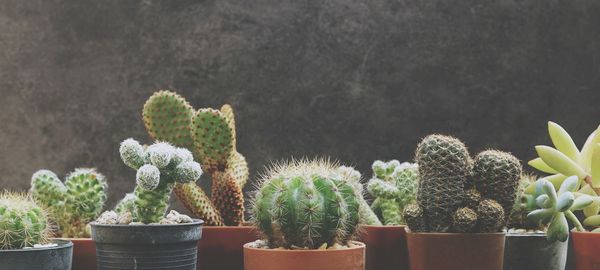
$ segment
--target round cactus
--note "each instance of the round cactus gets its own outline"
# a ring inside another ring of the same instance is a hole
[[[256,225],[262,233],[271,247],[302,247],[314,249],[323,245],[346,244],[354,234],[358,223],[358,215],[359,203],[353,187],[341,178],[332,164],[324,161],[295,161],[293,162],[274,166],[263,180],[262,185],[255,198],[252,211]]]
[[[408,205],[404,208],[403,215],[407,225],[412,232],[426,232],[429,230],[425,219],[423,211],[416,202]]]
[[[453,231],[461,233],[470,232],[474,229],[477,224],[477,213],[471,209],[467,207],[463,207],[458,209],[453,216]]]
[[[476,209],[482,199],[482,197],[480,193],[475,189],[470,189],[466,191],[465,190],[465,194],[464,205],[472,209]]]
[[[497,232],[501,230],[504,224],[504,211],[501,205],[493,200],[487,199],[480,202],[479,206],[477,207],[478,225],[478,232],[485,233],[493,233]]]
[[[47,241],[49,234],[48,221],[47,216],[43,209],[35,203],[33,199],[25,195],[16,193],[5,192],[0,193],[0,249],[20,249],[26,247],[31,247],[35,244],[43,244]]]
[[[45,170],[40,170],[33,174],[31,181],[31,187],[30,191],[36,200],[45,207],[50,208],[55,208],[56,205],[59,208],[63,208],[64,204],[64,199],[67,189],[54,172],[43,169]]]

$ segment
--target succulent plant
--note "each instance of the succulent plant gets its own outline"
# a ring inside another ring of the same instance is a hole
[[[402,212],[407,205],[413,202],[416,198],[416,192],[418,184],[418,165],[406,162],[402,164],[396,160],[385,162],[379,160],[374,162],[372,166],[373,172],[373,177],[368,183],[367,188],[369,192],[375,199],[371,206],[374,212],[378,215],[385,225],[401,225],[405,224]]]
[[[562,183],[557,193],[552,183],[547,180],[542,178],[535,182],[536,205],[541,209],[534,210],[528,214],[528,218],[538,222],[549,223],[547,233],[547,237],[549,241],[553,242],[558,240],[563,242],[567,240],[569,235],[569,227],[568,220],[572,223],[577,231],[585,231],[585,229],[574,213],[574,211],[581,210],[591,205],[594,201],[594,197],[584,194],[580,194],[576,196],[575,192],[577,189],[579,180],[577,176],[571,176],[566,179]]]
[[[267,172],[261,182],[261,186],[254,199],[252,211],[255,224],[261,232],[269,246],[273,248],[281,247],[286,248],[302,248],[315,249],[325,245],[330,246],[337,244],[345,245],[355,233],[358,223],[359,201],[351,184],[338,173],[336,165],[322,160],[313,161],[294,161],[276,165]]]
[[[359,224],[368,225],[374,225],[378,226],[383,225],[378,217],[373,211],[367,202],[364,198],[364,189],[361,183],[362,174],[358,171],[352,167],[346,166],[339,166],[337,170],[341,177],[341,178],[346,180],[350,184],[351,184],[355,191],[357,199],[359,202]]]
[[[122,142],[119,150],[121,158],[126,165],[136,170],[136,186],[133,195],[127,194],[123,200],[117,205],[117,211],[121,211],[134,210],[132,217],[135,222],[152,223],[157,223],[162,219],[166,211],[171,191],[176,183],[182,183],[182,184],[194,182],[200,178],[202,171],[200,164],[194,161],[191,153],[187,149],[175,147],[168,143],[164,142],[158,142],[146,147],[142,146],[138,141],[130,138]]]
[[[47,170],[40,170],[33,174],[31,181],[31,193],[36,200],[42,205],[50,210],[50,217],[57,225],[62,237],[78,238],[82,238],[90,237],[90,233],[88,223],[96,219],[101,212],[104,205],[107,199],[107,184],[104,176],[94,169],[78,168],[66,176],[65,183],[61,182],[57,175],[51,171]]]
[[[202,167],[210,176],[212,184],[210,197],[195,183],[176,183],[174,189],[176,194],[185,207],[197,216],[204,220],[206,225],[241,225],[244,221],[244,202],[242,190],[249,176],[248,166],[244,157],[236,149],[236,133],[233,109],[227,103],[219,110],[209,108],[196,110],[181,96],[173,92],[161,90],[153,94],[146,102],[143,109],[143,117],[146,128],[151,137],[155,139],[168,142],[178,147],[182,147],[191,151],[196,159],[200,161]]]
[[[49,224],[47,214],[42,207],[37,205],[35,201],[30,197],[24,194],[5,191],[0,192],[0,249],[4,250],[9,249],[19,249],[27,247],[31,247],[36,244],[42,244],[46,243],[50,233]]]

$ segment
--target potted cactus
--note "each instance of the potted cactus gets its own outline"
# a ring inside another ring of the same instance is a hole
[[[419,184],[417,195],[417,203],[407,206],[403,213],[410,231],[407,233],[410,267],[413,270],[445,269],[450,270],[466,269],[501,270],[503,266],[503,258],[505,235],[502,231],[509,216],[503,213],[510,213],[514,203],[522,169],[519,161],[513,156],[507,153],[495,150],[487,150],[480,153],[472,160],[466,147],[460,140],[449,136],[439,135],[429,135],[423,139],[417,147],[415,160],[418,164]]]
[[[244,198],[242,190],[249,177],[248,165],[243,155],[236,150],[236,132],[233,108],[225,103],[220,110],[209,108],[195,110],[182,96],[170,91],[157,91],[144,104],[142,115],[148,133],[154,139],[168,142],[176,146],[188,149],[200,163],[210,180],[209,190],[205,192],[202,187],[193,182],[175,184],[174,192],[186,208],[196,216],[204,220],[203,240],[199,242],[198,269],[242,270],[243,266],[243,257],[242,248],[243,244],[256,239],[257,235],[253,227],[246,224],[244,213]]]
[[[91,227],[92,237],[96,244],[98,269],[185,269],[192,270],[196,269],[198,241],[201,235],[201,220],[193,220],[189,217],[172,211],[165,217],[170,195],[176,183],[188,183],[196,181],[201,176],[202,172],[199,164],[193,160],[191,152],[186,149],[175,147],[165,142],[157,142],[149,146],[143,146],[137,141],[133,139],[127,139],[121,143],[119,150],[121,158],[126,165],[136,170],[136,186],[134,192],[125,196],[117,205],[114,211],[108,211],[104,213],[94,222],[90,223]]]
[[[53,236],[68,240],[73,243],[73,270],[92,270],[96,268],[96,255],[95,246],[91,238],[91,232],[88,224],[99,216],[107,198],[107,186],[105,177],[94,169],[78,168],[66,176],[65,183],[61,182],[56,174],[48,170],[40,170],[33,174],[31,181],[31,187],[30,192],[38,203],[50,211],[50,219],[59,227]]]
[[[299,270],[303,269],[324,270],[362,270],[365,266],[365,244],[351,240],[356,231],[359,220],[359,209],[360,205],[356,190],[344,174],[339,173],[337,165],[321,160],[314,161],[293,161],[276,165],[265,174],[253,201],[252,213],[255,225],[261,233],[262,239],[244,245],[244,270],[273,270],[278,269]]]
[[[416,199],[416,192],[418,184],[418,165],[411,163],[401,163],[396,160],[385,162],[377,160],[372,164],[373,176],[368,182],[367,188],[369,193],[374,199],[370,207],[374,212],[374,217],[360,220],[359,239],[366,244],[366,269],[378,270],[393,269],[399,270],[408,269],[408,254],[406,238],[405,222],[402,213],[405,207]]]
[[[548,122],[548,128],[549,134],[554,147],[541,145],[534,147],[539,157],[530,161],[529,165],[549,175],[529,187],[526,192],[544,197],[537,199],[537,206],[541,208],[529,214],[531,218],[549,222],[548,237],[551,241],[566,241],[569,236],[569,228],[573,227],[571,234],[573,256],[568,261],[574,263],[575,269],[595,269],[600,262],[594,251],[600,248],[600,213],[600,150],[600,127],[589,135],[580,151],[566,130],[554,122]],[[558,196],[558,200],[554,201],[554,195]],[[582,205],[583,201],[590,204]]]
[[[0,193],[0,268],[4,269],[19,270],[54,270],[71,269],[72,251],[73,244],[70,241],[57,239],[49,241],[50,232],[48,216],[43,207],[37,205],[35,201],[28,195],[4,191]]]

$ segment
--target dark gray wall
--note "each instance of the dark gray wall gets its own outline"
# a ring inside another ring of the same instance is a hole
[[[268,161],[295,156],[327,155],[356,166],[370,176],[370,163],[375,159],[410,159],[418,139],[431,132],[454,134],[464,140],[474,152],[490,147],[499,147],[527,160],[534,156],[533,145],[549,143],[545,128],[546,120],[555,120],[568,129],[579,144],[600,122],[600,2],[595,0],[458,0],[317,0],[115,1],[0,0],[0,188],[27,189],[31,173],[40,168],[48,168],[63,174],[78,166],[95,166],[109,178],[111,189],[111,205],[134,185],[134,172],[123,165],[117,154],[118,143],[124,138],[133,137],[149,141],[139,116],[145,99],[156,89],[173,89],[184,95],[197,107],[231,103],[237,111],[239,149],[250,161],[253,177]]]

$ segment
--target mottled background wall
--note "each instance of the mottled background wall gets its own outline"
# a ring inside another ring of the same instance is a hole
[[[595,0],[463,0],[299,0],[113,1],[0,0],[0,188],[28,189],[30,175],[37,169],[45,167],[63,174],[77,166],[94,166],[109,177],[111,205],[134,185],[134,172],[123,165],[117,154],[118,143],[127,136],[148,140],[139,114],[145,99],[156,89],[173,89],[186,96],[194,106],[220,106],[223,102],[231,103],[237,111],[239,149],[250,161],[253,177],[268,161],[295,156],[329,155],[356,166],[370,176],[370,163],[375,159],[410,159],[418,139],[431,132],[450,133],[464,139],[473,152],[490,147],[498,147],[514,153],[524,161],[534,156],[533,145],[549,143],[545,128],[547,119],[555,120],[568,129],[579,144],[600,122],[600,2]]]

